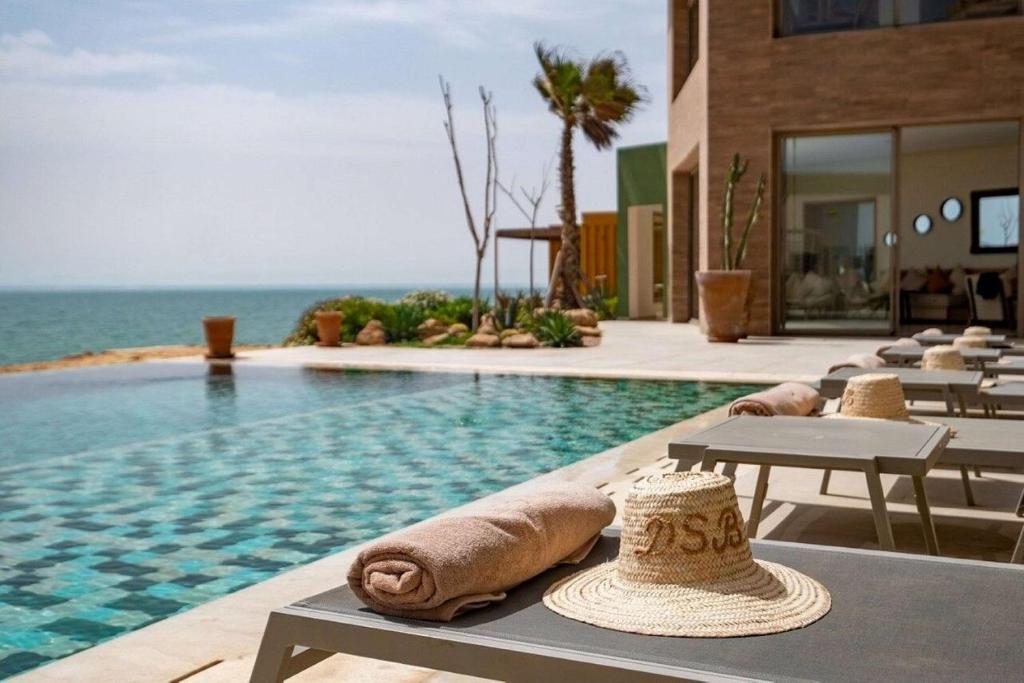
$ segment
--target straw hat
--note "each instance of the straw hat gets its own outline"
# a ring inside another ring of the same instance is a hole
[[[977,336],[961,336],[953,339],[953,347],[957,349],[974,348],[987,348],[987,343],[983,337]]]
[[[881,373],[856,375],[848,379],[842,397],[838,417],[847,417],[904,420],[909,421],[910,417],[906,407],[904,392],[898,376],[894,374]]]
[[[988,327],[980,326],[972,326],[965,328],[963,334],[966,336],[986,336],[992,334],[992,330]]]
[[[638,483],[626,498],[619,559],[563,578],[545,592],[544,605],[563,616],[609,629],[653,635],[699,637],[728,637],[775,633],[808,626],[830,611],[831,595],[820,583],[788,567],[752,558],[731,479],[712,472],[681,472],[654,475]]]
[[[942,345],[929,348],[924,351],[921,367],[925,370],[965,370],[966,366],[963,357],[958,349],[952,346]]]

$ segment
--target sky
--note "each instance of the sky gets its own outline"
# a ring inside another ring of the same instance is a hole
[[[621,49],[650,96],[644,110],[622,130],[621,146],[664,141],[666,134],[665,2],[653,0],[0,0],[0,286],[175,286],[179,285],[452,284],[472,281],[474,258],[444,131],[438,76],[449,79],[455,100],[456,130],[476,215],[482,212],[484,145],[478,85],[492,90],[497,109],[499,174],[505,183],[535,187],[556,158],[559,124],[529,83],[537,70],[532,45],[535,39],[572,48],[581,58]],[[615,154],[577,141],[577,203],[581,210],[615,210]],[[528,281],[527,243],[501,241],[501,280],[518,285]],[[500,198],[496,227],[521,227],[526,224],[507,199]],[[557,222],[557,178],[552,168],[552,185],[541,213],[541,224]],[[537,273],[544,273],[546,249],[538,248]]]

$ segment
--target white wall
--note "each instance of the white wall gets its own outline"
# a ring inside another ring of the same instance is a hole
[[[970,191],[1018,186],[1018,148],[1014,145],[966,148],[909,153],[901,155],[900,236],[900,264],[903,269],[933,267],[951,268],[957,265],[977,269],[1003,269],[1014,265],[1017,260],[1016,253],[976,255],[970,253],[971,237]],[[958,221],[949,224],[940,215],[940,204],[950,196],[957,197],[963,203],[963,214]],[[933,218],[933,228],[926,236],[917,235],[912,228],[914,217],[925,212]]]

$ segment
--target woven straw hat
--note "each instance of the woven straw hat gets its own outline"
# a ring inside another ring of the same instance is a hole
[[[971,326],[966,328],[963,333],[966,336],[986,336],[992,334],[991,328],[982,326]]]
[[[987,343],[983,337],[977,336],[961,336],[953,339],[953,347],[957,349],[972,348],[987,348]]]
[[[604,628],[652,635],[698,637],[732,637],[774,633],[805,627],[825,615],[831,607],[830,594],[820,583],[785,566],[752,558],[731,479],[712,472],[681,472],[655,475],[639,482],[626,497],[619,559],[575,574],[555,583],[544,595],[544,605],[561,615]]]
[[[952,346],[942,345],[929,348],[924,351],[921,367],[925,370],[965,370],[966,366],[963,357],[958,349]]]
[[[880,373],[856,375],[848,379],[843,394],[838,416],[845,417],[905,420],[911,420],[906,407],[904,392],[898,376],[894,374]]]

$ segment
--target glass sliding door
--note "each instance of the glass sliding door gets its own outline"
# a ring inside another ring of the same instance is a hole
[[[780,290],[784,298],[782,326],[785,331],[855,331],[888,333],[891,328],[892,253],[897,239],[891,231],[893,171],[893,134],[889,132],[783,138],[782,144],[780,220],[783,247]]]

